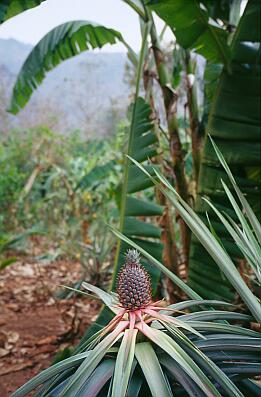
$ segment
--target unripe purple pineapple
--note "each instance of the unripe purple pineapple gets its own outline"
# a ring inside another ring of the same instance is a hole
[[[147,306],[151,301],[151,280],[149,275],[145,269],[141,265],[138,251],[134,250],[128,250],[126,256],[124,265],[119,273],[118,277],[117,286],[117,291],[121,305],[126,309],[131,310],[136,310],[141,309]]]

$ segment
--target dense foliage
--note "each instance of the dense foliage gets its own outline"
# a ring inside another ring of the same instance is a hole
[[[33,130],[23,131],[14,131],[5,139],[1,140],[0,187],[1,219],[0,231],[3,241],[16,239],[18,235],[39,234],[44,235],[46,251],[42,253],[42,258],[51,257],[56,258],[62,255],[80,259],[84,266],[89,263],[89,259],[96,255],[102,259],[112,247],[112,239],[109,233],[99,234],[101,224],[108,223],[116,224],[119,217],[117,205],[117,192],[120,181],[120,175],[122,167],[122,160],[119,154],[120,149],[124,143],[125,126],[123,122],[114,136],[105,140],[96,140],[86,141],[76,132],[67,137],[59,135],[42,127]],[[20,249],[22,240],[18,239],[16,246]],[[89,274],[90,279],[95,278],[93,274]],[[105,184],[100,182],[106,180]]]

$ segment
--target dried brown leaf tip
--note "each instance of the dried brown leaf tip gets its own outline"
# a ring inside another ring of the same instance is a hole
[[[117,284],[117,291],[119,298],[119,300],[123,308],[130,310],[136,310],[144,308],[150,304],[152,299],[151,292],[151,280],[149,275],[142,265],[140,263],[140,259],[138,251],[131,249],[127,251],[124,265],[119,273]]]

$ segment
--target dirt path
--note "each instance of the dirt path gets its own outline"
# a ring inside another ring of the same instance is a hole
[[[9,397],[11,393],[33,376],[43,369],[49,366],[56,353],[69,346],[75,345],[83,334],[86,328],[95,317],[99,308],[98,302],[79,297],[77,299],[57,300],[52,297],[59,284],[67,284],[79,280],[81,268],[79,264],[63,261],[57,261],[50,264],[31,263],[29,258],[24,257],[17,263],[0,273],[0,397]]]

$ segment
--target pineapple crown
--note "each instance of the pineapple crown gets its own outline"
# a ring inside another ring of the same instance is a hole
[[[135,249],[128,249],[125,255],[125,264],[140,264],[140,256],[139,252]]]

